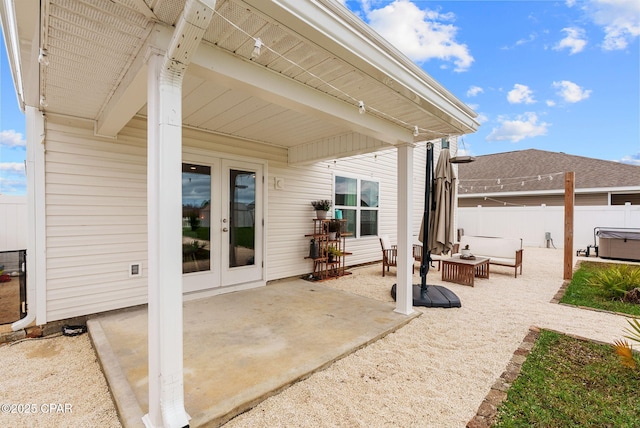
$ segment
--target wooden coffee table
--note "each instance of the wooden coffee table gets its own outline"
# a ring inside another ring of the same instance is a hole
[[[444,258],[441,260],[442,266],[442,281],[454,282],[460,284],[474,286],[474,277],[485,278],[489,278],[489,258],[478,257],[475,259],[470,260],[460,258],[460,256],[456,256],[448,259]]]

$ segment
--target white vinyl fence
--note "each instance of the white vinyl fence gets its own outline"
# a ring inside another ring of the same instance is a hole
[[[27,249],[27,201],[26,196],[14,196],[0,195],[0,251],[7,251],[23,249]]]
[[[544,234],[549,232],[552,240],[550,244],[560,249],[564,247],[564,206],[537,206],[535,207],[470,207],[458,208],[457,227],[463,229],[465,235],[510,237],[523,238],[523,246],[542,247],[548,245]],[[574,206],[574,249],[586,249],[587,245],[594,245],[594,228],[598,227],[619,228],[640,228],[640,205],[632,205],[628,204],[623,206]]]

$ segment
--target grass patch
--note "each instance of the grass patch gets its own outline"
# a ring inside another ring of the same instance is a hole
[[[589,279],[593,277],[598,270],[606,269],[612,265],[608,263],[582,262],[579,268],[574,274],[570,284],[560,302],[573,305],[589,307],[627,314],[636,316],[640,316],[640,305],[636,304],[623,302],[619,299],[613,299],[606,295],[606,291],[603,288],[594,286],[588,284]]]
[[[543,330],[522,367],[521,373],[509,389],[507,398],[498,409],[495,427],[640,427],[640,402],[637,395],[640,390],[640,371],[627,368],[622,365],[610,346],[578,340],[558,333]]]

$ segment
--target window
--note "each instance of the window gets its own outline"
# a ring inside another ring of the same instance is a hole
[[[341,210],[343,214],[343,219],[347,220],[346,231],[356,237],[369,236],[378,234],[379,190],[379,183],[375,181],[350,177],[340,176],[335,176],[334,196],[335,208]]]

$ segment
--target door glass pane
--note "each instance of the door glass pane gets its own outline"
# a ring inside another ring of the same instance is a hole
[[[336,176],[335,181],[335,205],[340,206],[356,206],[357,200],[357,180],[353,178],[349,178]]]
[[[229,212],[229,268],[251,265],[255,265],[255,212],[256,190],[256,173],[253,171],[244,171],[231,169],[229,172],[230,176],[230,180],[229,199],[230,203]]]
[[[182,212],[183,222],[182,226],[183,266],[183,273],[206,271],[210,270],[210,236],[211,200],[211,167],[189,164],[182,164]]]
[[[361,180],[361,207],[368,207],[370,208],[379,206],[378,183],[373,181]]]

